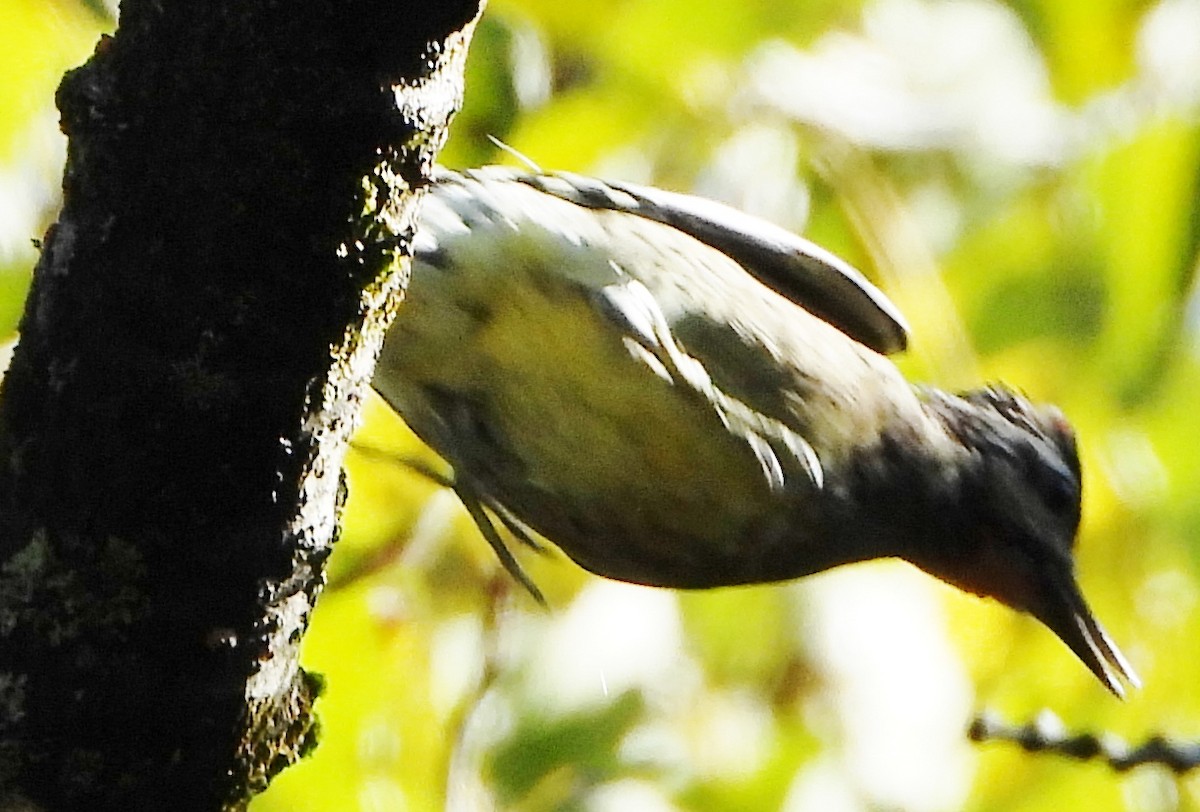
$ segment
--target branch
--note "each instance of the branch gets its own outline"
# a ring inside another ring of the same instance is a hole
[[[119,31],[62,82],[57,99],[70,143],[61,216],[45,237],[0,411],[0,809],[26,802],[53,809],[235,809],[314,743],[315,682],[298,665],[297,648],[323,581],[341,500],[341,462],[402,280],[416,199],[461,96],[462,62],[480,2],[365,0],[287,4],[266,0],[124,0]]]

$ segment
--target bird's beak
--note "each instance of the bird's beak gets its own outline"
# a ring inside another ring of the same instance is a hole
[[[1125,699],[1127,687],[1141,688],[1141,681],[1128,661],[1109,637],[1090,610],[1073,576],[1063,572],[1059,577],[1052,576],[1053,584],[1041,594],[1044,598],[1038,605],[1030,608],[1030,612],[1058,636],[1111,692],[1119,698]]]

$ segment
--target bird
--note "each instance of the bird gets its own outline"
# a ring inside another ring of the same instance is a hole
[[[1107,689],[1120,698],[1140,679],[1089,608],[1076,579],[1073,555],[1081,513],[1081,470],[1074,432],[1062,412],[997,383],[959,394],[907,381],[888,356],[906,348],[909,326],[889,299],[846,261],[781,227],[705,198],[570,173],[492,166],[462,171],[434,170],[419,211],[406,297],[383,345],[372,386],[454,472],[450,483],[508,570],[540,597],[501,538],[494,519],[532,546],[547,540],[584,568],[606,578],[666,588],[695,589],[785,581],[870,558],[899,558],[956,587],[1031,615],[1058,636]]]

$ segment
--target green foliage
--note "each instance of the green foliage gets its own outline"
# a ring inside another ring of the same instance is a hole
[[[1200,591],[1200,407],[1196,280],[1200,238],[1200,12],[1192,0],[955,0],[751,0],[617,0],[605,3],[493,0],[473,48],[465,107],[443,161],[460,167],[509,159],[483,137],[495,134],[539,164],[709,194],[807,233],[878,279],[912,321],[915,347],[903,364],[911,377],[954,388],[999,378],[1063,407],[1078,430],[1085,471],[1085,521],[1079,544],[1080,577],[1094,607],[1147,683],[1127,704],[1115,703],[1043,628],[885,563],[783,586],[680,595],[600,584],[558,555],[520,555],[553,607],[544,613],[511,585],[451,496],[407,469],[353,453],[350,463],[352,501],[327,592],[306,642],[306,664],[326,676],[321,747],[254,804],[255,810],[434,809],[475,799],[515,809],[1168,809],[1196,806],[1198,784],[1146,767],[1129,774],[995,745],[971,749],[962,737],[972,708],[989,706],[1019,723],[1048,705],[1072,727],[1141,739],[1158,732],[1193,737],[1200,726]],[[57,74],[86,55],[97,19],[75,4],[6,0],[0,18],[0,317],[12,325],[37,238],[51,214],[57,179],[45,156],[56,139],[50,105]],[[372,403],[362,441],[431,463],[432,458],[392,415]]]
[[[620,774],[624,766],[617,752],[621,742],[645,711],[643,700],[637,692],[628,691],[600,707],[560,717],[543,718],[536,706],[529,708],[518,720],[518,727],[493,750],[487,772],[501,807],[508,809],[562,809],[577,805],[585,789]]]

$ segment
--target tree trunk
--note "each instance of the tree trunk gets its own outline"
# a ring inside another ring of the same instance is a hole
[[[311,707],[319,686],[298,667],[297,653],[337,531],[342,457],[403,279],[416,197],[460,99],[463,59],[481,0],[349,0],[287,4],[273,0],[123,0],[120,29],[62,82],[57,99],[70,143],[62,213],[45,240],[0,403],[0,809],[235,809],[316,742]]]

